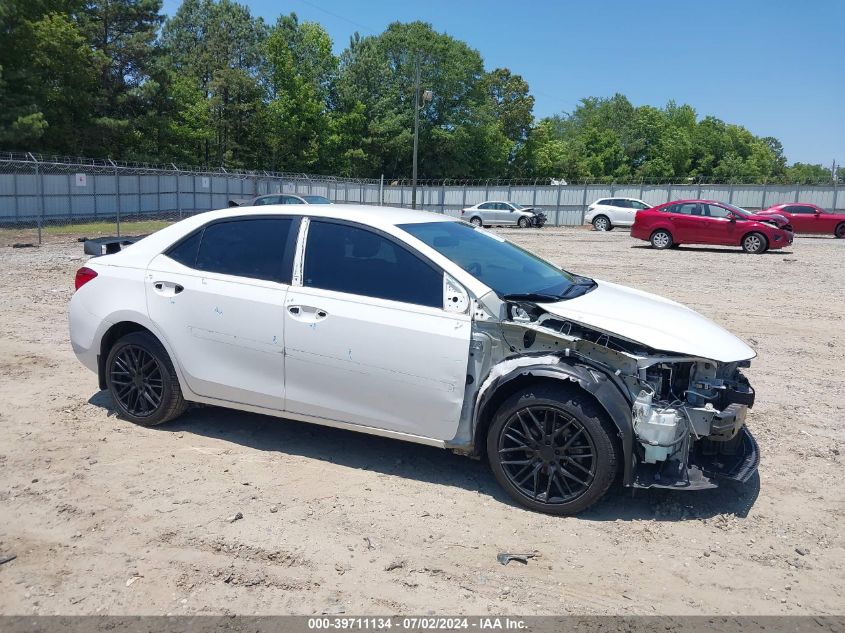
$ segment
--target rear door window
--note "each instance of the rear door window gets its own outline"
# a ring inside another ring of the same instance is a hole
[[[167,256],[191,268],[202,271],[290,284],[295,234],[294,226],[298,224],[298,218],[245,218],[218,222],[209,225],[183,240],[166,252]]]
[[[309,226],[304,266],[303,286],[311,287],[401,302],[441,308],[443,304],[443,276],[441,272],[409,250],[384,236],[366,229],[346,224],[312,220]]]

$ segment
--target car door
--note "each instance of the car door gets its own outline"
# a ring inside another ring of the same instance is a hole
[[[708,244],[737,245],[740,243],[742,228],[735,219],[732,211],[719,205],[710,203],[700,205],[704,211],[703,230],[703,238]]]
[[[486,202],[478,205],[478,213],[485,225],[497,224],[497,218],[495,208],[495,203],[490,202]]]
[[[695,243],[699,244],[706,243],[705,230],[702,205],[695,203],[681,203],[673,206],[670,212],[670,218],[673,228],[672,232],[675,243]]]
[[[637,213],[642,210],[650,208],[647,204],[640,200],[629,199],[628,201],[630,208],[630,221],[633,226],[634,221],[635,223]]]
[[[508,225],[516,223],[515,216],[516,215],[510,205],[502,202],[494,202],[495,224]]]
[[[633,210],[630,205],[630,202],[626,199],[613,199],[613,215],[612,222],[619,226],[628,226],[633,224]]]
[[[278,410],[284,409],[284,301],[289,286],[299,218],[257,216],[222,220],[208,224],[153,260],[148,267],[145,283],[149,315],[167,341],[190,389],[200,396]]]
[[[797,233],[833,233],[835,223],[831,218],[827,218],[814,207],[807,204],[795,204],[788,208],[792,218],[790,223]]]
[[[307,220],[304,257],[296,256],[303,264],[297,270],[285,303],[285,343],[286,407],[293,413],[443,440],[451,439],[455,435],[463,403],[471,327],[470,315],[449,313],[443,309],[444,273],[394,238],[365,227],[337,220]]]

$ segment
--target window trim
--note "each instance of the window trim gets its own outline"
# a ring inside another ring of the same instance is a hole
[[[325,292],[337,293],[354,297],[360,297],[368,300],[379,301],[387,301],[406,306],[437,310],[445,313],[445,308],[442,297],[439,307],[434,306],[344,291],[304,285],[305,266],[308,244],[311,223],[318,222],[341,225],[368,231],[385,239],[415,256],[440,276],[441,281],[446,277],[447,271],[413,246],[392,234],[373,226],[340,218],[316,216],[304,216],[301,230],[303,234],[297,242],[295,261],[301,262],[301,270],[298,278],[294,277],[291,285],[300,288]]]
[[[245,280],[275,283],[288,286],[293,284],[293,262],[302,219],[302,215],[274,214],[253,214],[255,215],[233,216],[212,220],[183,236],[160,253],[175,262],[197,273],[207,275],[221,275]],[[214,225],[247,220],[263,220],[261,219],[292,220],[291,227],[284,247],[280,278],[269,280],[261,278],[217,272],[200,269],[196,267],[196,259],[202,246],[205,229]],[[184,242],[198,234],[200,235],[200,242],[198,246],[193,265],[189,266],[170,257],[170,253]]]

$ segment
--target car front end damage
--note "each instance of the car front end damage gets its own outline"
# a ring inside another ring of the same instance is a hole
[[[459,452],[482,454],[484,425],[503,398],[520,386],[543,380],[565,381],[591,394],[615,425],[623,454],[623,485],[638,488],[700,489],[717,487],[721,478],[744,482],[755,474],[760,459],[757,444],[745,425],[747,411],[754,405],[755,393],[742,372],[754,354],[750,348],[739,348],[736,360],[721,346],[718,360],[682,351],[666,351],[588,324],[588,314],[579,322],[553,306],[527,301],[504,301],[492,293],[475,302],[473,333],[461,429],[450,448]],[[732,336],[690,310],[655,297],[675,311],[682,309],[728,336]],[[619,302],[624,303],[624,293],[635,293],[625,288]],[[636,293],[640,301],[651,295]]]

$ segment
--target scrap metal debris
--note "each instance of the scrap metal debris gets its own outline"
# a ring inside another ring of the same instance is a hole
[[[527,565],[529,558],[536,558],[540,555],[538,553],[520,554],[503,553],[496,554],[498,562],[502,565],[506,565],[513,560]]]

